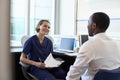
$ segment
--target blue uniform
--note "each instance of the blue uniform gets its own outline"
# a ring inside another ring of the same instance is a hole
[[[51,41],[51,40],[46,37],[44,39],[42,44],[40,44],[39,37],[38,39],[37,35],[35,35],[31,37],[25,42],[23,49],[23,50],[22,52],[26,54],[28,59],[35,61],[39,61],[39,57],[43,63],[47,57],[53,50],[53,45]],[[42,69],[32,65],[30,65],[30,67],[29,72],[36,76],[37,77],[41,80],[55,80],[57,79],[55,78],[64,80],[65,78],[65,73],[60,67],[49,69],[45,68],[47,69]]]

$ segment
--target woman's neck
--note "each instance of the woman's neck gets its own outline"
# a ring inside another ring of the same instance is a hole
[[[44,39],[44,35],[38,34],[37,35],[39,39],[40,43],[42,43]]]

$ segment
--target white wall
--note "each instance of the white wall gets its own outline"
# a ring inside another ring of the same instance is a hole
[[[10,0],[0,0],[0,80],[12,80],[12,77],[11,70],[12,72],[11,67],[10,52],[9,48],[10,42],[9,44],[9,39],[10,35],[9,37],[10,31]]]

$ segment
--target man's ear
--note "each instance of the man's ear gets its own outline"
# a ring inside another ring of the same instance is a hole
[[[96,29],[96,23],[92,23],[92,29]]]

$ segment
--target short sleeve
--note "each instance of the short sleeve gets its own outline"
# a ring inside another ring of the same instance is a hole
[[[30,53],[30,51],[32,47],[32,40],[30,39],[28,39],[25,43],[23,47],[23,51],[21,52],[26,54]]]

